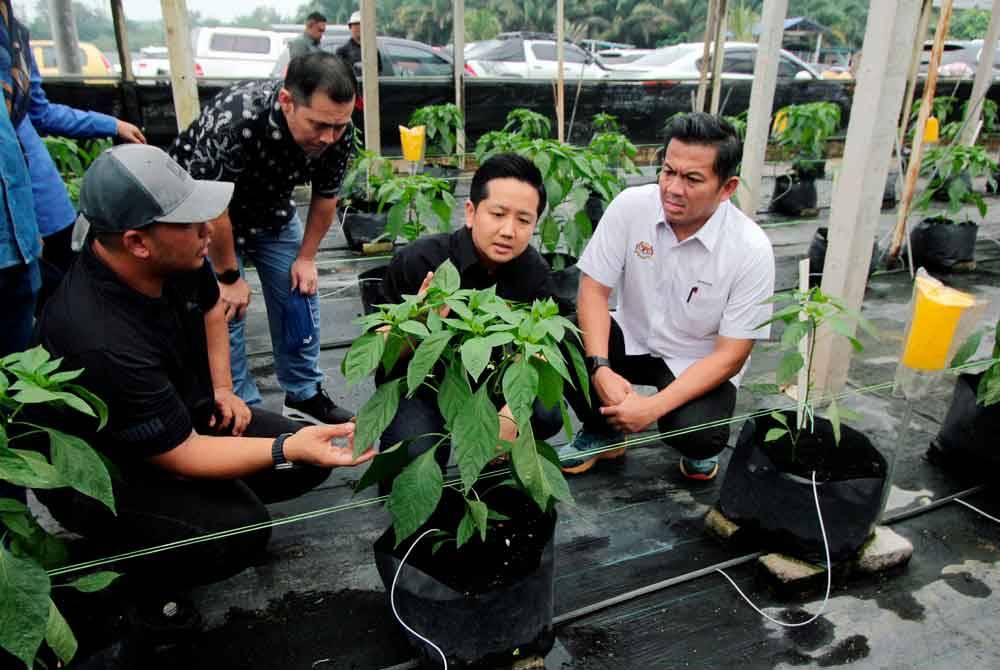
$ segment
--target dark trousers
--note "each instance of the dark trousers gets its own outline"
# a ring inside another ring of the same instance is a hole
[[[719,386],[677,408],[658,420],[658,431],[664,433],[700,425],[709,422],[731,418],[735,407],[736,389],[729,380]],[[613,370],[633,384],[654,386],[660,391],[674,381],[674,375],[663,360],[651,355],[626,355],[624,337],[620,328],[612,317],[609,339],[609,359]],[[666,438],[666,442],[690,459],[704,459],[717,455],[725,448],[729,435],[729,426],[727,424]],[[566,385],[566,398],[587,432],[609,434],[615,431],[599,412],[600,401],[591,384],[591,398],[585,398],[581,391]]]
[[[413,439],[407,446],[409,456],[411,460],[434,446],[441,438],[439,434],[444,432],[445,423],[438,406],[436,393],[426,386],[422,386],[412,398],[401,398],[395,417],[383,433],[379,442],[379,450],[385,450],[403,440]],[[536,439],[546,439],[556,434],[562,426],[561,412],[557,406],[547,409],[536,399],[531,419],[532,429]],[[451,447],[447,442],[436,449],[435,457],[443,468],[447,465]]]
[[[62,230],[45,237],[40,261],[41,279],[42,281],[35,310],[36,317],[40,315],[48,299],[52,297],[77,255],[72,249],[72,235],[74,226],[70,225]]]
[[[269,521],[266,504],[295,498],[322,483],[329,474],[329,469],[304,466],[282,471],[264,470],[241,479],[227,480],[180,479],[154,466],[141,466],[123,471],[123,480],[113,482],[117,515],[111,514],[102,504],[68,489],[35,492],[58,521],[68,529],[86,537],[102,557]],[[270,528],[194,544],[126,561],[113,567],[124,573],[134,588],[153,594],[169,594],[196,585],[214,582],[231,576],[260,560],[270,536]],[[269,437],[298,430],[301,425],[275,413],[252,408],[252,419],[245,433],[246,437]]]

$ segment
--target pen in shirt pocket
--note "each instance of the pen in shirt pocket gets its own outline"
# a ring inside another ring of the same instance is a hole
[[[698,289],[698,286],[694,286],[690,289],[686,302],[690,303],[693,296],[697,293]]]

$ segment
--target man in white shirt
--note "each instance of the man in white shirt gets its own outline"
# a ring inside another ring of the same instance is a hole
[[[591,378],[591,399],[572,391],[567,396],[584,428],[560,453],[564,472],[579,473],[588,470],[597,460],[623,457],[624,447],[608,448],[622,443],[624,434],[639,432],[656,422],[662,434],[729,419],[733,413],[737,388],[755,340],[769,337],[769,327],[758,328],[771,314],[770,305],[761,303],[773,294],[775,270],[772,246],[764,232],[729,201],[738,184],[737,172],[743,148],[733,126],[708,114],[694,113],[675,119],[668,128],[664,162],[657,183],[626,189],[610,204],[578,264],[582,274],[578,296],[578,316]],[[718,474],[718,454],[727,446],[729,426],[724,423],[665,438],[681,455],[680,470],[688,479],[708,481]],[[659,392],[651,396],[638,395],[632,384],[655,386]],[[612,316],[607,301],[612,290],[617,288],[617,311]]]

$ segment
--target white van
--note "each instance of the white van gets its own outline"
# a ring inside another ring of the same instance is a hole
[[[250,28],[228,27],[203,27],[192,30],[192,43],[195,60],[201,70],[198,74],[207,78],[268,78],[279,56],[289,41],[302,33],[268,31]]]

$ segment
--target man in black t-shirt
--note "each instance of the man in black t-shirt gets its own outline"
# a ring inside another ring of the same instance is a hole
[[[465,208],[466,226],[454,232],[422,237],[396,254],[387,269],[383,289],[388,303],[401,303],[405,294],[416,294],[428,290],[434,271],[444,260],[450,260],[460,273],[462,289],[484,289],[495,285],[497,296],[508,300],[526,302],[553,297],[554,289],[548,264],[529,243],[546,204],[546,193],[541,173],[529,159],[516,154],[499,154],[485,161],[474,174]],[[444,422],[434,393],[423,384],[412,398],[401,398],[395,418],[379,439],[380,449],[386,449],[403,440],[413,440],[407,445],[411,458],[431,448],[438,440],[431,434],[443,432]],[[545,439],[555,434],[563,424],[558,406],[549,411],[536,399],[531,424],[537,438]],[[516,438],[516,426],[509,408],[505,405],[499,408],[501,439],[512,440]],[[440,447],[435,455],[443,465],[447,463],[448,450]]]
[[[351,36],[348,41],[336,49],[335,53],[342,58],[353,68],[355,64],[361,62],[362,58],[361,37],[361,15],[360,11],[355,11],[351,16],[348,22],[348,26],[351,32]],[[376,48],[376,55],[378,59],[378,72],[380,76],[383,72],[383,64],[380,52]]]
[[[209,221],[221,214],[233,191],[232,183],[195,180],[159,148],[125,144],[103,153],[87,172],[80,193],[80,210],[91,226],[87,245],[44,311],[36,329],[37,340],[68,369],[85,369],[78,382],[108,403],[108,426],[98,433],[96,421],[75,413],[60,418],[61,429],[84,438],[113,462],[122,477],[114,481],[115,513],[68,488],[37,493],[63,525],[97,543],[103,556],[269,521],[265,503],[297,496],[324,481],[332,467],[357,464],[370,458],[372,451],[356,460],[352,455],[353,423],[302,428],[290,419],[248,406],[232,392],[224,308],[213,273],[205,260],[214,229]],[[127,571],[137,589],[165,595],[194,584],[214,581],[238,572],[259,557],[270,532],[263,530],[130,560]],[[333,439],[343,440],[347,446],[333,446]]]
[[[251,297],[250,288],[244,278],[244,260],[252,261],[260,281],[268,317],[277,381],[285,392],[284,415],[312,423],[341,423],[351,419],[353,412],[337,407],[322,388],[323,374],[319,367],[320,348],[317,252],[334,219],[341,181],[352,154],[354,129],[351,120],[357,85],[351,69],[337,56],[323,52],[292,59],[284,81],[252,81],[224,89],[178,137],[169,152],[196,179],[235,182],[230,208],[213,222],[215,230],[209,254],[218,278],[226,319],[229,324],[232,374],[236,393],[251,406],[262,400],[250,371],[245,349],[245,313]],[[304,228],[291,197],[294,186],[311,182],[312,194]]]

